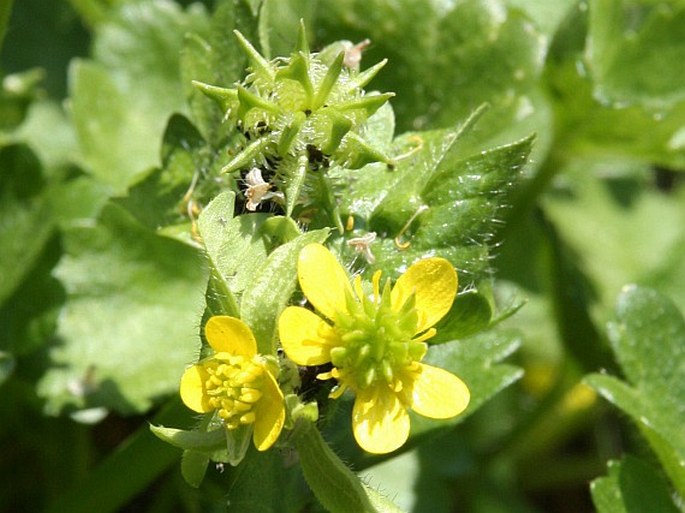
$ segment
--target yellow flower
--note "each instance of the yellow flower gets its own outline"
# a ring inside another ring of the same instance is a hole
[[[364,293],[360,276],[351,285],[346,272],[331,253],[319,243],[304,247],[298,259],[298,278],[302,291],[321,316],[305,308],[294,306],[286,308],[279,319],[279,334],[285,353],[298,365],[313,366],[332,362],[332,371],[318,375],[319,379],[336,379],[339,386],[331,393],[331,397],[338,397],[348,388],[356,394],[352,419],[355,438],[363,449],[372,453],[387,453],[399,448],[408,438],[410,421],[407,410],[411,409],[423,416],[438,419],[450,418],[462,412],[468,404],[470,395],[464,382],[445,370],[421,363],[427,349],[425,341],[435,335],[436,331],[433,327],[450,309],[457,291],[457,275],[452,265],[443,258],[426,258],[415,263],[400,277],[392,288],[388,279],[381,293],[379,271],[372,276],[373,294],[370,298]]]
[[[227,316],[215,316],[210,318],[205,327],[205,334],[210,346],[216,351],[214,355],[187,369],[181,379],[180,392],[183,402],[191,409],[199,413],[205,413],[217,410],[227,429],[231,430],[243,425],[254,425],[253,442],[258,450],[263,451],[272,446],[280,435],[285,419],[284,398],[275,378],[276,372],[264,357],[257,354],[257,345],[250,328],[239,319]]]

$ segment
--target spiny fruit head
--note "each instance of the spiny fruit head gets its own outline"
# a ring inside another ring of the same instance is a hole
[[[215,100],[225,112],[225,116],[245,137],[244,145],[221,171],[227,173],[283,162],[283,166],[275,165],[276,184],[288,195],[289,182],[296,179],[289,174],[305,174],[306,170],[335,165],[355,170],[371,162],[383,162],[392,167],[392,159],[365,141],[362,134],[364,122],[392,97],[393,93],[365,94],[363,88],[385,64],[385,60],[362,72],[345,65],[346,52],[342,50],[330,59],[331,52],[310,53],[303,24],[301,24],[297,46],[289,58],[280,57],[268,61],[236,30],[236,36],[249,61],[249,75],[231,89],[197,82],[193,84],[207,96]],[[295,198],[288,198],[288,203],[294,202]]]

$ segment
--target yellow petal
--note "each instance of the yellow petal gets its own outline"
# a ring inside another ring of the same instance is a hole
[[[205,335],[211,347],[217,352],[224,352],[236,355],[242,355],[250,358],[257,353],[257,346],[256,341],[249,327],[239,319],[228,316],[213,316],[208,321],[205,327]]]
[[[346,312],[346,294],[351,294],[352,290],[347,273],[329,250],[321,244],[309,244],[303,248],[299,255],[298,266],[298,277],[301,288],[307,298],[314,306],[320,312],[332,321],[336,312]]]
[[[361,448],[370,453],[381,454],[392,452],[404,444],[408,437],[410,428],[409,415],[395,393],[388,388],[377,389],[373,388],[368,390],[359,392],[355,400],[353,411],[353,424],[354,436]]]
[[[458,282],[456,271],[449,261],[435,257],[421,260],[411,265],[407,271],[397,281],[392,289],[391,298],[394,311],[398,311],[412,293],[415,293],[416,309],[419,315],[419,320],[417,331],[419,333],[437,323],[450,310],[456,294]]]
[[[256,419],[254,425],[253,441],[256,447],[260,451],[264,451],[270,447],[275,443],[279,436],[284,424],[285,416],[284,397],[273,375],[269,372],[265,371],[265,378],[264,386],[262,390],[263,395],[255,406],[255,413]]]
[[[444,419],[453,417],[463,412],[468,405],[470,398],[470,393],[465,383],[455,375],[443,369],[424,364],[419,364],[418,374],[413,378],[413,383],[409,384],[409,389],[411,393],[412,408],[417,414],[436,419]]]
[[[204,366],[200,364],[196,364],[186,370],[181,378],[180,389],[180,395],[185,405],[192,410],[199,413],[204,413],[214,409],[209,405],[209,401],[205,391],[205,383],[210,376],[206,371]]]
[[[290,359],[299,365],[309,366],[322,364],[330,361],[330,340],[334,340],[335,334],[332,328],[316,314],[304,308],[291,306],[286,308],[282,313],[278,321],[279,335],[284,351]]]

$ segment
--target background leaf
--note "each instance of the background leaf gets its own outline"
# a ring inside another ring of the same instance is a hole
[[[96,226],[73,228],[65,234],[66,253],[54,272],[66,288],[67,302],[60,317],[56,344],[50,353],[52,367],[39,382],[39,393],[47,399],[46,409],[54,415],[65,407],[103,406],[127,414],[145,411],[162,395],[176,391],[184,367],[196,359],[198,348],[198,320],[203,307],[203,294],[207,276],[206,270],[197,251],[183,244],[154,234],[142,228],[118,206],[108,205],[103,211]]]
[[[488,134],[496,133],[516,118],[523,131],[504,135],[499,143],[527,135],[532,129],[519,122],[533,113],[525,108],[532,102],[526,95],[541,69],[541,41],[535,29],[521,13],[507,7],[504,3],[472,0],[457,3],[404,1],[392,3],[373,1],[346,0],[329,6],[319,12],[319,20],[329,39],[347,39],[357,42],[369,37],[374,44],[364,55],[364,62],[376,62],[386,56],[393,64],[394,72],[380,74],[372,84],[379,89],[397,92],[397,97],[393,103],[400,132],[415,129],[452,126],[455,120],[464,118],[480,104],[487,102],[494,106],[488,121]]]
[[[589,58],[595,82],[594,93],[602,103],[625,104],[635,104],[659,111],[685,100],[685,72],[680,64],[685,56],[685,6],[680,2],[648,2],[617,0],[595,0],[590,3]]]
[[[609,475],[593,481],[591,487],[593,500],[599,513],[639,513],[645,511],[656,513],[676,513],[680,511],[673,502],[667,484],[655,469],[650,465],[635,457],[627,455],[620,461],[609,461]]]
[[[661,461],[674,486],[685,497],[685,436],[682,429],[685,413],[681,399],[685,391],[685,382],[680,378],[685,370],[685,322],[681,314],[672,302],[652,290],[633,286],[626,289],[619,298],[617,306],[617,321],[610,329],[610,339],[617,359],[631,386],[613,377],[601,375],[589,375],[585,381],[606,398],[631,416],[647,439]]]
[[[3,278],[0,284],[0,305],[4,302],[16,289],[34,264],[40,253],[54,229],[54,225],[51,214],[51,206],[46,195],[46,183],[42,167],[34,153],[25,145],[14,145],[0,148],[0,166],[2,170],[0,177],[0,248],[0,274]]]
[[[197,5],[184,11],[175,3],[165,0],[149,0],[144,2],[123,4],[116,17],[98,26],[94,46],[94,60],[73,63],[70,72],[70,87],[72,112],[85,169],[118,192],[122,192],[148,169],[158,164],[158,142],[150,140],[150,134],[161,134],[170,113],[185,110],[178,59],[185,33],[189,31],[201,32],[207,28],[208,21],[204,10]]]

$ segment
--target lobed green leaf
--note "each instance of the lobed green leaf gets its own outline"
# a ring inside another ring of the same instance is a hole
[[[617,306],[617,322],[610,328],[610,340],[618,361],[632,386],[614,377],[596,374],[587,377],[586,382],[606,398],[624,411],[635,421],[661,461],[674,486],[685,497],[685,435],[682,429],[685,417],[681,399],[685,391],[685,383],[680,378],[685,371],[685,322],[682,315],[671,301],[650,289],[632,286],[626,288],[619,298]]]
[[[72,227],[64,233],[65,253],[54,273],[66,288],[67,300],[60,317],[56,336],[58,341],[50,353],[51,367],[38,384],[39,394],[47,399],[46,410],[54,414],[66,407],[102,406],[127,414],[146,411],[159,396],[176,391],[184,366],[196,358],[198,347],[198,319],[204,306],[204,288],[207,278],[206,268],[198,252],[184,244],[155,234],[141,227],[120,207],[109,203],[93,225]]]

